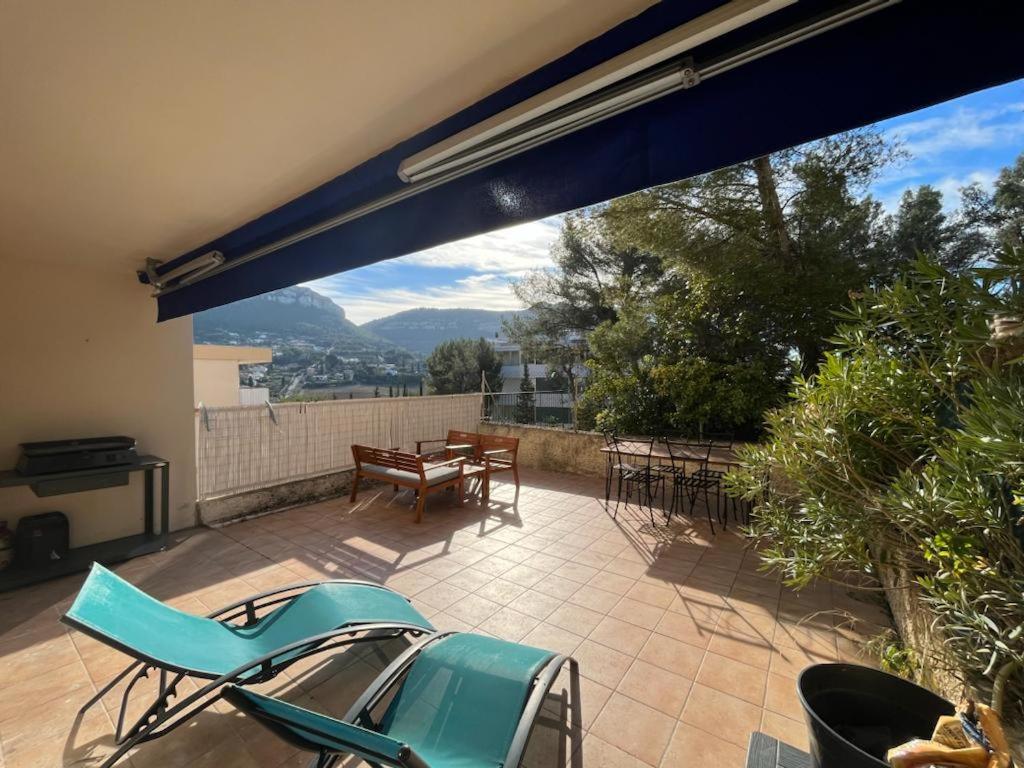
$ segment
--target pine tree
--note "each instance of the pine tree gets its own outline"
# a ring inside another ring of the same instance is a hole
[[[520,382],[520,386],[516,404],[515,419],[517,423],[527,424],[534,423],[535,419],[535,397],[534,393],[535,389],[529,374],[528,364],[523,362],[523,376]]]

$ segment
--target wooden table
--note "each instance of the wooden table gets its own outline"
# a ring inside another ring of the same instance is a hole
[[[750,739],[747,756],[746,768],[811,768],[811,760],[808,754],[761,732],[753,732]]]

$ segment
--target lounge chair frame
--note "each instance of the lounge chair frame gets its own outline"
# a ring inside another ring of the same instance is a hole
[[[415,637],[435,634],[420,625],[404,622],[356,622],[282,646],[220,676],[176,667],[157,660],[115,641],[64,614],[60,621],[135,659],[82,706],[78,713],[80,717],[127,677],[132,676],[121,697],[114,737],[118,749],[102,763],[101,768],[109,768],[135,746],[165,735],[212,705],[222,697],[224,685],[246,685],[266,682],[296,662],[317,654],[360,643],[411,635]],[[245,617],[241,626],[250,626],[259,620],[258,612],[291,601],[309,589],[326,584],[347,584],[374,587],[394,592],[382,584],[359,580],[338,579],[294,583],[260,593],[220,608],[204,617],[227,623]],[[149,677],[150,672],[159,672],[159,689],[153,702],[129,728],[123,727],[131,691],[140,680]],[[177,685],[186,677],[209,680],[195,692],[172,705],[177,693]],[[285,654],[294,654],[277,663],[273,660]],[[258,673],[242,678],[247,673],[257,669]]]
[[[361,696],[356,700],[342,719],[344,722],[373,730],[379,726],[373,719],[372,712],[403,679],[421,652],[431,643],[459,633],[453,632],[434,633],[414,643],[385,668]],[[530,736],[543,704],[563,666],[569,662],[572,679],[576,680],[579,674],[578,663],[573,657],[554,653],[537,673],[503,764],[504,768],[518,768]],[[309,768],[333,768],[344,753],[320,749],[309,764]],[[402,750],[398,764],[404,768],[432,768],[410,746]],[[296,738],[285,720],[280,720],[281,728],[273,730],[288,742],[302,749],[310,750],[313,746]],[[342,743],[336,734],[317,732],[304,726],[303,730],[337,743]],[[373,768],[396,765],[392,760],[372,761],[361,755]],[[574,706],[578,706],[578,691],[574,688]],[[261,718],[273,721],[273,717],[262,712]]]

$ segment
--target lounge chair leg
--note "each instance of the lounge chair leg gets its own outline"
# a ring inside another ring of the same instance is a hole
[[[464,480],[460,478],[457,486],[458,500],[458,506],[462,507],[464,504],[465,495],[464,492]]]
[[[520,487],[520,480],[517,466],[513,464],[512,471],[516,487]]]
[[[79,714],[82,714],[98,702],[118,684],[122,680],[132,672],[142,666],[143,662],[134,662],[127,667],[100,690],[80,708]]]
[[[353,503],[356,501],[360,480],[358,473],[353,480],[353,485],[352,490],[350,496],[350,502]]]
[[[424,508],[426,493],[420,493],[417,498],[416,513],[415,523],[421,523]]]

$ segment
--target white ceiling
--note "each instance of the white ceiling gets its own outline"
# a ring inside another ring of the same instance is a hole
[[[149,256],[166,259],[206,242],[373,156],[564,53],[652,4],[648,0],[140,0],[0,0],[0,256],[75,262],[111,269],[134,270]]]

